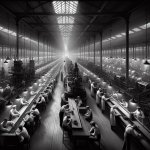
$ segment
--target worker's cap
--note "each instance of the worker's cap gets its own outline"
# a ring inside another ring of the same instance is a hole
[[[89,106],[86,106],[86,108],[89,108]]]

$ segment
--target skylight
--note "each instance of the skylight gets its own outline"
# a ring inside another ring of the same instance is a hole
[[[78,1],[53,1],[53,3],[54,9],[57,14],[75,14],[77,10]]]
[[[59,28],[61,32],[61,34],[63,38],[65,43],[67,43],[71,32],[73,27],[74,21],[75,20],[74,17],[71,16],[71,14],[75,14],[77,11],[78,1],[53,1],[53,4],[54,10],[56,14],[60,14],[61,15],[61,14],[64,16],[62,16],[57,17],[57,21],[59,25]],[[63,15],[66,14],[66,16]],[[70,13],[70,17],[69,15]]]

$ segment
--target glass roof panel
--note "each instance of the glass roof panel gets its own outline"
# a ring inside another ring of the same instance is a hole
[[[70,32],[71,32],[73,27],[74,21],[75,20],[74,17],[71,16],[71,14],[75,14],[77,11],[78,1],[54,1],[52,2],[53,4],[54,10],[56,14],[61,14],[64,16],[61,16],[57,17],[57,20],[58,24],[65,24],[63,25],[59,25],[59,27],[61,34],[64,38],[65,41],[68,40],[69,35],[70,37]],[[65,17],[64,15],[65,13],[66,15]],[[67,15],[70,14],[70,16]],[[71,24],[73,25],[70,25]]]

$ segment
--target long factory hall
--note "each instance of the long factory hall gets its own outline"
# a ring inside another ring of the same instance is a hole
[[[58,0],[4,0],[0,2],[0,149],[3,150],[150,150],[150,6],[148,0],[66,0],[62,1]]]

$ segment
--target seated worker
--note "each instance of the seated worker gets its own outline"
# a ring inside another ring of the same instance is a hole
[[[61,96],[61,106],[68,104],[68,96],[67,92],[64,92]]]
[[[18,137],[19,135],[20,143],[25,143],[29,142],[30,138],[30,136],[26,128],[21,125],[20,125],[18,129],[15,131],[17,132],[15,132]]]
[[[77,99],[75,99],[76,102],[78,107],[81,107],[82,103],[82,101],[80,97],[81,96],[77,96]]]
[[[52,100],[52,89],[49,87],[48,86],[45,92],[47,92],[48,96],[48,99],[49,101]]]
[[[27,115],[29,115],[27,117],[23,118],[23,120],[25,123],[25,125],[24,125],[28,131],[30,135],[33,133],[35,124],[35,119],[34,121],[35,115],[29,112]]]
[[[36,91],[35,93],[32,89],[30,92],[31,97],[32,96],[36,94],[38,93]]]
[[[14,124],[13,121],[9,121],[6,119],[5,119],[1,122],[0,127],[0,133],[7,132],[11,131],[8,129],[8,127],[12,126],[13,128]]]
[[[84,113],[85,119],[90,121],[92,118],[92,111],[89,106],[86,106],[86,112],[85,115]]]
[[[21,107],[22,106],[24,106],[29,104],[28,101],[25,100],[25,98],[20,98]]]
[[[40,113],[38,109],[37,109],[35,105],[30,111],[31,113],[36,115],[40,115]]]
[[[129,124],[128,124],[125,129],[124,136],[124,141],[123,145],[122,150],[130,150],[131,148],[130,149],[132,140],[132,138],[138,137],[136,138],[140,138],[143,136],[139,133],[138,133],[136,129],[137,129],[137,126]]]
[[[63,105],[60,109],[59,114],[60,122],[60,126],[62,126],[63,118],[66,111],[69,111],[69,105],[67,104],[65,105]]]
[[[89,138],[93,140],[100,140],[101,139],[101,135],[100,130],[97,124],[93,121],[90,122],[91,127],[90,132],[89,130],[90,134]]]
[[[48,94],[45,92],[40,93],[42,94],[45,99],[45,102],[48,103]]]
[[[144,120],[145,116],[143,112],[139,106],[138,106],[136,111],[133,112],[134,117],[136,118],[143,123],[143,118]]]
[[[32,115],[33,113],[35,125],[37,127],[41,122],[41,118],[39,110],[35,107],[37,106],[33,107],[31,110]]]
[[[122,98],[120,102],[122,106],[127,108],[128,107],[128,103],[123,99]]]
[[[10,111],[10,119],[12,119],[20,116],[20,114],[16,109],[16,105],[13,105]]]
[[[68,132],[71,137],[72,131],[72,120],[70,116],[69,115],[65,115],[67,116],[64,116],[62,124],[63,129],[67,131],[68,131]]]
[[[46,109],[46,103],[45,99],[42,94],[39,96],[39,99],[37,103],[35,104],[37,104],[37,108],[42,111],[42,110]]]

